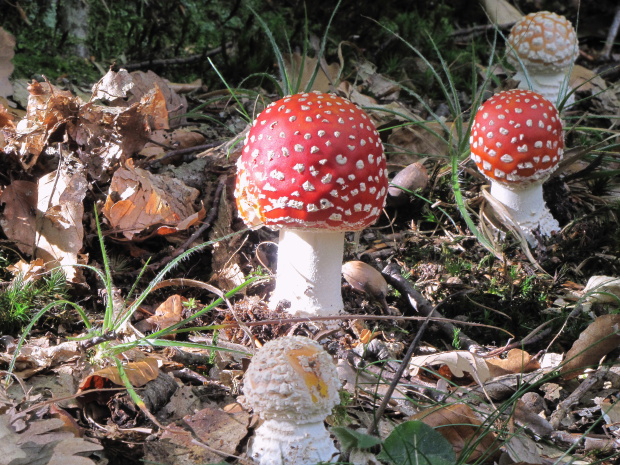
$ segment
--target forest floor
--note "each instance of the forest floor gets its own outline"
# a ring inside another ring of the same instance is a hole
[[[295,334],[315,339],[334,357],[342,384],[340,403],[327,419],[342,453],[340,463],[438,463],[614,464],[620,461],[619,356],[620,296],[620,175],[616,122],[620,109],[620,89],[616,86],[618,55],[600,58],[601,42],[583,40],[571,78],[578,103],[562,111],[566,144],[564,160],[545,185],[545,200],[563,229],[532,247],[513,229],[507,231],[485,193],[489,185],[469,157],[469,121],[477,104],[497,91],[515,86],[501,62],[475,64],[476,88],[450,90],[457,81],[450,66],[435,56],[416,56],[414,65],[429,81],[420,88],[382,73],[360,55],[341,61],[294,54],[282,56],[281,68],[304,89],[314,69],[319,70],[310,90],[339,93],[365,109],[377,127],[386,150],[388,171],[406,190],[392,189],[379,221],[359,234],[346,234],[345,261],[355,261],[341,283],[345,307],[336,329],[326,329],[319,320],[289,317],[283,309],[271,310],[265,305],[274,284],[277,231],[247,228],[237,215],[234,197],[236,166],[251,119],[282,95],[262,89],[206,89],[200,84],[173,84],[152,72],[111,69],[98,83],[67,87],[58,82],[14,80],[12,97],[0,100],[0,187],[0,279],[0,368],[7,381],[0,386],[0,464],[164,464],[251,463],[245,451],[259,420],[244,402],[242,379],[253,354],[272,339]],[[409,449],[416,439],[391,436],[396,427],[419,421],[436,429],[450,445],[434,440],[436,455],[421,458]],[[454,35],[456,43],[496,29],[462,25]],[[375,430],[381,441],[373,443],[363,433]],[[400,460],[392,458],[408,450],[411,455]]]

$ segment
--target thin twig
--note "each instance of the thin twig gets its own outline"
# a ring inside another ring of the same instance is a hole
[[[191,55],[189,56],[164,59],[157,59],[133,63],[129,63],[122,66],[125,69],[129,71],[147,67],[158,66],[165,66],[185,64],[200,60],[220,53],[224,50],[223,46],[218,46],[203,53]],[[225,47],[230,47],[233,42],[226,42]]]

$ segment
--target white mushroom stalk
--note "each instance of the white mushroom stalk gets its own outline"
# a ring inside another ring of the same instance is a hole
[[[513,220],[520,226],[530,245],[537,246],[536,231],[542,236],[549,236],[560,229],[559,223],[553,218],[544,201],[543,194],[543,183],[557,167],[562,158],[564,145],[562,123],[557,110],[553,104],[538,93],[528,90],[515,89],[496,94],[479,107],[473,121],[470,139],[471,156],[481,173],[491,181],[491,195],[505,206]]]
[[[318,231],[309,231],[293,229],[282,229],[279,234],[276,286],[269,303],[273,308],[281,302],[290,307],[287,310],[291,315],[333,316],[340,313],[344,307],[341,292],[341,267],[343,259],[344,243],[344,232]]]
[[[248,454],[258,465],[314,465],[320,462],[333,462],[338,459],[339,453],[324,424],[325,419],[339,402],[339,391],[340,383],[335,366],[329,354],[317,343],[309,338],[298,336],[287,336],[266,343],[253,358],[244,378],[244,393],[247,402],[263,421],[256,431],[248,446]]]
[[[384,205],[388,186],[386,162],[381,141],[374,125],[366,113],[346,99],[334,95],[312,92],[286,97],[269,105],[256,119],[248,134],[242,154],[238,161],[235,195],[239,214],[250,227],[264,225],[280,231],[275,291],[268,302],[271,308],[283,307],[293,316],[333,316],[343,311],[341,292],[341,271],[344,243],[344,232],[361,230],[377,221]]]
[[[571,23],[563,16],[546,11],[529,14],[520,19],[513,27],[508,38],[508,49],[507,58],[510,64],[515,67],[516,73],[513,78],[519,82],[519,89],[530,89],[542,95],[557,106],[562,102],[571,89],[569,85],[570,70],[579,54],[579,47],[576,33]],[[565,107],[574,104],[574,95],[569,94]]]

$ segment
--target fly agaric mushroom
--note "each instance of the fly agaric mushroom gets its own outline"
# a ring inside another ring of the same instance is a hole
[[[280,301],[290,301],[289,313],[294,315],[333,316],[343,311],[340,273],[343,255],[345,231],[361,230],[375,222],[384,206],[388,183],[385,156],[380,138],[373,123],[365,112],[347,100],[336,95],[313,92],[292,95],[270,104],[255,120],[247,136],[242,154],[238,161],[235,195],[239,214],[249,226],[265,225],[280,230],[278,252],[276,286],[269,306],[275,309]]]
[[[335,365],[330,356],[317,342],[302,336],[285,336],[266,343],[253,358],[244,376],[244,393],[246,401],[261,418],[263,422],[257,429],[248,447],[248,453],[259,465],[313,465],[319,462],[329,462],[337,458],[338,452],[323,422],[334,406],[338,404],[340,383]]]
[[[479,107],[473,122],[470,139],[471,156],[481,173],[491,181],[491,195],[506,207],[515,221],[523,230],[530,244],[534,246],[538,243],[531,232],[538,229],[541,235],[546,236],[560,229],[558,222],[551,215],[544,202],[542,184],[556,168],[563,155],[564,146],[562,124],[557,110],[553,104],[539,94],[529,90],[514,89],[496,94]]]
[[[571,22],[563,16],[546,11],[529,14],[520,19],[513,27],[508,38],[509,49],[507,56],[508,61],[517,69],[514,79],[520,81],[519,88],[533,90],[541,94],[557,106],[563,100],[569,89],[568,82],[568,74],[579,53],[577,36]],[[574,98],[571,94],[566,102],[567,106],[574,103]]]

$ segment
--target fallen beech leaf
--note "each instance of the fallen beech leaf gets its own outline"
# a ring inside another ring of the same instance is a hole
[[[566,355],[565,362],[559,371],[564,379],[571,379],[581,374],[587,367],[596,367],[603,356],[617,348],[620,343],[620,314],[608,314],[596,318],[580,335]]]
[[[537,360],[532,360],[533,358],[530,354],[519,349],[513,349],[508,352],[506,359],[494,358],[485,359],[490,371],[491,377],[493,378],[507,374],[524,373],[530,372],[539,369],[540,365]]]
[[[15,276],[21,273],[24,283],[32,280],[36,280],[42,277],[42,276],[48,272],[45,268],[45,262],[41,259],[36,259],[29,263],[22,260],[20,260],[14,264],[7,267],[7,270],[11,272]]]
[[[142,332],[149,331],[155,331],[167,328],[181,321],[183,310],[183,303],[188,299],[176,294],[171,296],[158,306],[153,315],[141,321],[136,324],[136,329]],[[174,334],[170,337],[174,338]]]
[[[298,51],[291,54],[283,54],[284,62],[287,74],[292,82],[298,82],[299,76],[301,71],[300,88],[306,89],[306,87],[313,75],[317,65],[317,59],[306,55],[302,57]],[[330,91],[330,85],[337,80],[340,70],[340,65],[337,63],[332,63],[327,66],[327,75],[323,67],[319,67],[311,88],[306,90],[325,92]]]
[[[124,365],[124,370],[133,387],[141,387],[157,378],[159,374],[158,361],[153,358],[147,358],[136,362],[130,362]],[[98,370],[87,376],[79,385],[79,392],[94,389],[101,388],[106,385],[106,380],[116,385],[120,386],[124,385],[116,366],[109,366],[103,369]]]
[[[495,443],[496,435],[491,431],[492,425],[484,425],[471,408],[465,404],[456,403],[424,410],[406,420],[419,420],[436,429],[445,439],[449,441],[458,457],[464,451],[468,451],[467,462],[474,462],[482,457],[489,458],[500,445]]]
[[[167,150],[177,150],[192,147],[203,144],[206,139],[202,134],[182,128],[171,131],[167,130],[157,130],[152,132],[149,139],[150,140],[139,153],[140,155],[151,158],[158,158],[166,153]]]
[[[15,180],[0,193],[0,204],[4,204],[4,209],[0,216],[0,225],[7,238],[15,243],[21,252],[33,256],[34,250],[36,224],[37,188],[37,184],[29,181]]]
[[[491,377],[488,366],[483,359],[467,351],[451,351],[430,355],[413,357],[410,362],[411,375],[417,375],[422,367],[438,366],[447,366],[453,375],[457,377],[462,377],[468,372],[476,382],[481,385]]]
[[[15,38],[11,34],[1,27],[0,28],[0,97],[7,97],[13,94],[13,88],[9,79],[13,71],[14,67],[11,61],[14,55],[14,48],[16,44]]]
[[[39,179],[37,198],[37,227],[35,239],[35,258],[42,258],[45,262],[48,270],[61,265],[68,281],[81,282],[82,272],[72,265],[84,263],[82,259],[78,254],[83,247],[84,230],[82,222],[84,211],[83,202],[88,186],[84,170],[80,163],[74,160],[71,167],[65,166]]]
[[[620,303],[620,278],[600,275],[590,277],[585,287],[582,292],[586,299],[590,303]]]
[[[92,100],[102,100],[112,102],[117,99],[123,99],[127,97],[127,94],[134,85],[133,81],[127,70],[121,68],[118,72],[111,69],[93,86],[92,93]]]
[[[130,91],[131,97],[127,100],[127,104],[132,104],[139,101],[144,102],[145,95],[152,91],[155,87],[160,95],[158,104],[166,105],[160,111],[166,110],[166,120],[170,127],[177,127],[187,123],[183,116],[187,111],[188,106],[186,98],[177,94],[169,85],[167,81],[151,71],[146,72],[138,71],[130,73],[134,85]],[[149,110],[148,113],[156,114],[154,111]]]
[[[193,206],[199,191],[184,184],[178,179],[166,176],[153,174],[140,168],[134,167],[132,160],[128,160],[125,167],[117,170],[114,175],[110,187],[110,193],[103,208],[103,213],[113,229],[123,234],[127,239],[131,240],[138,234],[151,227],[161,225],[159,234],[166,234],[186,229],[201,220],[206,213],[203,207],[197,213]]]

